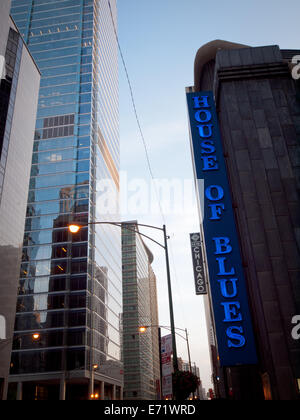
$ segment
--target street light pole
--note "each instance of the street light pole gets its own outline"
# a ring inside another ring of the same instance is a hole
[[[170,270],[169,258],[168,249],[168,244],[167,242],[169,238],[167,235],[165,224],[162,228],[156,226],[134,223],[136,226],[140,226],[154,229],[162,231],[164,235],[164,246],[160,243],[152,238],[142,233],[135,229],[131,229],[129,226],[130,223],[122,222],[88,222],[87,225],[94,225],[98,224],[106,225],[104,224],[117,226],[120,228],[125,227],[127,230],[132,231],[150,240],[155,243],[161,247],[165,250],[166,264],[167,277],[168,291],[169,302],[170,316],[171,329],[173,349],[173,364],[174,372],[178,371],[178,363],[176,341],[176,334],[175,329],[174,314],[172,292]],[[74,223],[69,225],[69,231],[74,234],[78,232],[82,226],[82,225]]]
[[[183,329],[182,328],[174,327],[174,330],[175,334],[179,336],[186,341],[189,361],[189,367],[190,373],[194,373],[192,371],[192,365],[191,361],[190,348],[188,334],[187,328]],[[159,332],[159,343],[160,343],[159,347],[160,355],[160,359],[161,379],[162,377],[162,369],[161,348],[161,330],[162,328],[166,329],[170,331],[171,327],[170,326],[152,325],[143,325],[139,327],[139,332],[143,334],[144,333],[146,332],[148,328],[158,328]],[[182,335],[176,332],[176,329],[180,331],[185,332],[185,337]],[[176,356],[177,366],[177,371],[179,371],[178,366],[178,360]],[[194,392],[193,394],[193,399],[194,397]],[[161,388],[161,392],[162,394],[162,390]]]
[[[91,376],[89,386],[89,398],[90,400],[94,400],[98,398],[95,397],[94,389],[95,391],[95,373],[98,368],[98,365],[96,364],[92,364],[91,367]]]
[[[192,367],[190,351],[190,347],[189,343],[188,332],[186,328],[184,329],[176,327],[174,329],[176,335],[180,336],[181,338],[185,340],[187,344],[187,349],[188,353],[189,365],[190,371],[192,374]],[[170,331],[172,327],[168,326],[154,325],[144,325],[139,327],[139,331],[140,333],[144,333],[146,332],[148,328],[158,328],[160,331],[162,327],[163,328],[166,329]],[[182,335],[176,332],[176,330],[178,330],[184,332],[185,332],[185,337]],[[177,364],[178,362],[178,357],[177,359]]]
[[[164,398],[163,397],[162,386],[162,360],[161,345],[162,347],[161,338],[161,329],[162,328],[158,327],[158,331],[159,347],[159,354],[160,372],[160,399]]]
[[[90,370],[90,374],[91,378],[90,376],[89,389],[89,400],[95,399],[94,398],[94,386],[95,376],[95,372],[93,368]]]
[[[172,295],[172,291],[170,275],[170,267],[169,263],[168,246],[168,242],[167,244],[168,237],[166,231],[166,227],[167,226],[163,225],[164,239],[165,246],[166,266],[167,270],[168,292],[169,300],[170,316],[171,330],[173,346],[173,362],[174,372],[178,371],[178,361],[177,354],[176,339],[176,335],[174,317],[173,302]]]
[[[188,351],[189,365],[191,374],[192,372],[192,367],[191,360],[190,349],[188,335],[187,329],[185,329],[186,337],[187,347]]]

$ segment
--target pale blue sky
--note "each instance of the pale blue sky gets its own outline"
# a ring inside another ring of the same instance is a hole
[[[200,46],[215,39],[221,39],[255,46],[276,44],[285,49],[300,49],[299,30],[300,0],[252,0],[248,1],[226,0],[205,1],[199,0],[118,0],[119,20],[119,38],[131,81],[140,120],[148,147],[154,174],[156,178],[169,178],[192,179],[192,173],[185,98],[185,87],[193,84],[193,68],[195,55]],[[175,318],[177,326],[183,328],[187,327],[190,333],[192,358],[200,368],[203,381],[206,388],[210,385],[210,368],[202,297],[195,297],[189,240],[189,233],[200,229],[196,210],[190,214],[177,216],[165,216],[172,243],[171,260],[175,307]],[[121,139],[121,160],[122,170],[127,171],[129,180],[137,177],[149,180],[144,151],[132,108],[129,92],[124,72],[120,61],[120,117]],[[158,284],[160,319],[162,325],[169,325],[164,257],[161,250],[154,245],[149,244],[155,256],[154,268],[158,277]],[[149,214],[137,216],[124,214],[122,218],[138,218],[140,222],[162,225],[162,217]],[[187,360],[185,342],[178,337],[179,354]]]

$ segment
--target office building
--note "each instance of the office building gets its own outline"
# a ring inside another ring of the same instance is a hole
[[[124,399],[129,400],[154,400],[159,399],[160,389],[160,365],[159,344],[158,311],[157,299],[156,278],[151,266],[153,260],[153,256],[151,252],[144,242],[138,231],[137,222],[127,222],[123,224],[122,235],[123,293],[123,341],[124,363]],[[145,332],[139,334],[139,326],[149,326]]]
[[[27,400],[85,400],[96,394],[101,399],[122,399],[122,374],[120,330],[122,306],[121,253],[121,229],[110,225],[87,225],[88,222],[119,220],[118,209],[119,170],[118,95],[118,51],[113,22],[117,25],[116,1],[76,0],[34,1],[13,0],[11,13],[42,73],[30,180],[22,262],[20,274],[14,343],[11,362],[10,393],[12,398]],[[115,192],[114,208],[103,208],[103,181]],[[82,223],[82,229],[73,236],[68,230],[68,224],[74,221]]]
[[[214,183],[214,195],[206,190],[205,199],[211,199],[210,208],[217,210],[210,219],[212,234],[216,235],[227,210],[233,209],[241,260],[250,310],[247,322],[252,323],[258,362],[252,357],[251,366],[223,365],[221,381],[225,387],[225,397],[233,399],[255,399],[294,400],[300,397],[299,379],[300,375],[300,341],[292,338],[292,318],[300,312],[300,244],[299,239],[300,217],[299,187],[300,93],[300,84],[294,68],[294,56],[299,56],[300,51],[282,50],[278,46],[252,47],[221,41],[215,41],[201,47],[196,55],[194,87],[186,89],[189,93],[197,92],[209,99],[212,91],[220,128],[221,150],[214,134],[209,137],[209,128],[199,127],[200,134],[207,136],[206,151],[218,151],[218,160],[206,159],[205,169],[217,176],[218,168],[224,156],[230,194],[231,206],[223,205],[223,190]],[[235,322],[235,332],[240,332],[229,342],[230,351],[240,355],[247,346],[245,331],[240,323],[244,308],[231,300],[230,316],[225,316],[225,321]],[[218,253],[229,257],[235,251],[224,234],[222,238],[214,238]],[[241,286],[240,279],[227,279],[227,285],[221,280],[223,297],[237,296],[235,285]],[[218,316],[218,309],[215,304],[210,290],[211,319]],[[209,114],[215,106],[197,102]],[[217,352],[223,347],[225,341],[216,340]],[[210,246],[205,237],[208,260],[211,254]],[[215,277],[209,276],[210,289],[214,287]],[[205,120],[205,114],[197,113],[198,122]],[[223,364],[218,352],[213,361]],[[208,222],[208,215],[204,214],[204,225]],[[228,282],[232,283],[233,289],[229,290]],[[215,325],[216,331],[220,326],[216,320]],[[217,128],[214,121],[209,127]],[[219,259],[219,263],[226,261],[224,257]],[[231,273],[223,270],[226,276]],[[195,169],[198,164],[194,158]],[[227,270],[231,268],[228,261]]]
[[[31,161],[40,77],[40,73],[9,14],[11,1],[3,0],[0,5],[0,143],[0,259],[1,263],[0,284],[0,399],[6,399],[15,314],[20,263],[21,259]]]
[[[152,338],[151,336],[152,344],[153,366],[153,371],[155,388],[156,392],[155,397],[160,400],[161,382],[161,377],[160,354],[159,350],[161,337],[157,333],[157,328],[155,327],[151,329]],[[151,265],[153,261],[153,256],[150,252],[149,265],[148,264],[149,269],[150,295],[150,306],[151,322],[153,326],[159,326],[158,303],[156,277]]]

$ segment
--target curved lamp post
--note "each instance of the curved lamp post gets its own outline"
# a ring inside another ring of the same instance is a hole
[[[187,345],[188,356],[189,360],[189,365],[190,371],[192,374],[192,368],[190,351],[190,347],[189,343],[188,332],[186,328],[184,329],[176,327],[175,328],[175,334],[179,336],[186,341]],[[172,330],[170,326],[150,325],[144,325],[139,327],[139,331],[140,333],[144,333],[146,332],[148,328],[163,328],[168,330]],[[176,332],[176,330],[178,330],[184,332],[185,332],[185,337],[182,335]]]
[[[163,232],[164,238],[164,245],[145,234],[144,234],[135,229],[132,229],[129,225],[129,223],[123,222],[89,222],[86,224],[82,224],[74,222],[68,226],[69,231],[73,234],[78,233],[82,227],[85,227],[91,225],[111,225],[126,229],[133,232],[137,233],[155,243],[165,250],[166,265],[167,275],[168,291],[169,301],[171,330],[173,346],[173,362],[174,372],[178,371],[177,347],[176,346],[176,335],[174,318],[174,314],[172,294],[171,280],[170,275],[170,268],[168,250],[168,245],[167,241],[169,238],[167,235],[165,224],[162,228],[156,226],[134,223],[135,226],[139,226],[158,230]]]

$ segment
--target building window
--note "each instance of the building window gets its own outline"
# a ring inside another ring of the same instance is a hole
[[[49,117],[44,119],[43,135],[42,138],[45,139],[63,137],[74,136],[74,132],[75,114],[70,115],[64,115],[53,117]]]

